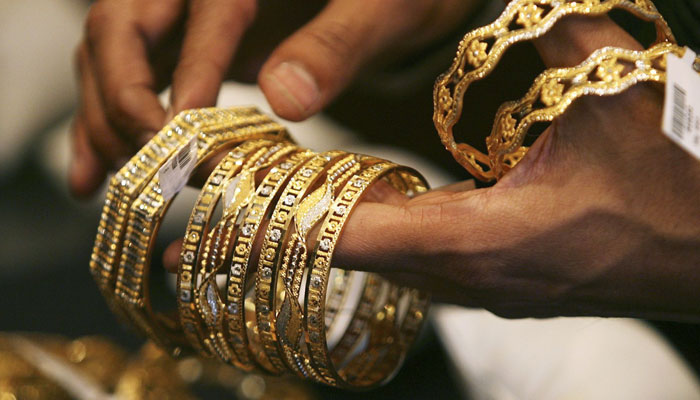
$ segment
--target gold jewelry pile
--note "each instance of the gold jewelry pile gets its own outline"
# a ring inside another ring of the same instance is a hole
[[[175,360],[151,342],[146,342],[136,353],[130,353],[105,338],[97,336],[82,337],[72,340],[57,335],[4,333],[0,334],[0,400],[60,400],[83,399],[158,400],[191,400],[200,399],[193,393],[198,389],[214,388],[218,391],[230,392],[232,398],[248,400],[284,399],[311,400],[317,397],[310,385],[291,376],[283,377],[263,376],[238,370],[213,359],[208,360],[192,357],[185,357]]]
[[[649,0],[512,0],[494,23],[468,32],[460,43],[457,54],[450,69],[437,79],[434,90],[434,122],[443,143],[461,165],[477,178],[488,181],[500,178],[517,164],[527,151],[523,144],[526,133],[533,123],[551,121],[565,112],[575,99],[585,95],[607,96],[617,94],[642,81],[666,82],[666,55],[672,53],[681,56],[687,50],[677,45],[668,25]],[[615,8],[626,10],[642,20],[653,22],[656,28],[657,36],[655,43],[644,52],[608,47],[597,50],[578,66],[568,68],[548,69],[538,76],[530,89],[522,99],[504,103],[497,112],[492,131],[486,139],[488,154],[484,154],[468,144],[455,142],[453,128],[461,116],[463,98],[469,85],[491,73],[508,47],[516,43],[541,37],[546,33],[562,18],[568,15],[601,16]]]
[[[331,268],[335,245],[355,205],[372,186],[381,181],[408,195],[427,191],[425,180],[415,171],[378,158],[339,151],[317,153],[295,146],[284,128],[253,108],[211,109],[189,110],[178,115],[145,146],[110,181],[90,264],[91,271],[114,313],[175,356],[194,349],[199,355],[212,356],[246,371],[259,370],[274,374],[292,373],[328,385],[350,388],[367,388],[381,384],[393,375],[424,321],[429,301],[427,294],[397,286],[376,275]],[[148,281],[152,250],[159,227],[172,198],[184,185],[193,169],[213,156],[224,146],[232,147],[207,179],[195,204],[186,229],[177,275],[178,319],[152,311]],[[217,205],[224,211],[216,216]]]

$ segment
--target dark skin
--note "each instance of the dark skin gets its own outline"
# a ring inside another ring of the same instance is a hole
[[[543,317],[569,315],[631,316],[700,321],[700,191],[700,163],[664,137],[659,128],[663,93],[659,85],[639,84],[619,95],[604,98],[590,97],[578,100],[539,137],[525,159],[493,187],[479,190],[437,189],[411,200],[384,187],[357,207],[338,244],[335,260],[336,264],[384,274],[400,282],[434,291],[442,300],[468,306],[483,307],[505,317]],[[88,194],[101,182],[105,171],[149,136],[138,133],[156,131],[164,122],[167,112],[155,105],[154,73],[144,56],[148,40],[129,54],[94,51],[82,67],[83,102],[76,121],[76,162],[70,179],[76,193]],[[292,60],[295,37],[308,54],[319,54],[333,47],[313,42],[314,35],[291,36],[264,63],[257,78],[276,114],[297,121],[322,109],[373,56],[410,36],[418,38],[417,43],[438,35],[423,23],[398,23],[399,28],[386,28],[385,20],[367,19],[358,31],[374,33],[371,41],[343,41],[346,52],[359,54],[346,68],[323,77],[324,67],[304,67],[319,89],[316,96],[308,96],[308,85],[281,89],[269,69]],[[639,50],[640,44],[607,18],[570,17],[559,22],[550,33],[534,42],[547,66],[571,66],[583,61],[594,49],[611,45]],[[184,54],[173,75],[173,111],[213,103],[226,68],[212,69],[210,61],[184,63]],[[130,71],[148,71],[132,91],[113,96],[109,84],[120,60],[131,59]],[[230,33],[218,50],[202,49],[199,58],[234,54],[239,35]],[[348,17],[346,6],[339,0],[332,2],[316,20],[328,14]],[[103,49],[119,48],[114,37],[123,37],[116,30],[103,35]],[[166,265],[175,268],[179,246],[173,244],[165,256]],[[128,124],[118,117],[123,112],[135,114]],[[396,21],[416,21],[415,16],[403,14]],[[109,101],[122,99],[123,107],[110,106]],[[448,14],[432,13],[430,18],[446,18]],[[305,95],[311,106],[299,107]],[[209,42],[192,39],[193,45]],[[186,35],[182,50],[189,48]]]

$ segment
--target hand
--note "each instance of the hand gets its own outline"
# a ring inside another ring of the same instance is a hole
[[[92,6],[86,24],[86,35],[77,52],[81,98],[74,124],[75,155],[71,169],[70,184],[74,193],[83,196],[93,193],[102,182],[108,170],[118,168],[176,113],[184,109],[214,105],[222,80],[230,76],[246,77],[259,72],[258,81],[273,109],[281,117],[292,120],[302,120],[322,109],[350,82],[358,70],[381,56],[400,54],[422,46],[455,28],[472,9],[476,1],[452,0],[375,0],[369,1],[335,0],[328,2],[298,2],[242,0],[164,0],[158,2],[131,0],[99,0]],[[169,111],[164,110],[157,98],[158,92],[170,84],[172,88]]]
[[[435,190],[397,206],[367,202],[359,204],[338,244],[335,263],[380,273],[406,284],[431,290],[439,300],[468,306],[483,307],[505,317],[545,317],[567,315],[629,316],[700,320],[700,163],[661,134],[659,129],[663,96],[659,85],[640,84],[615,97],[586,97],[576,101],[566,113],[555,121],[537,140],[523,161],[492,188],[469,191]],[[637,49],[642,47],[608,18],[566,18],[536,44],[547,66],[572,66],[584,60],[594,49],[608,45]]]

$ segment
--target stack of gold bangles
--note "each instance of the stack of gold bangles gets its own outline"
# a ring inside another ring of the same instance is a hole
[[[339,151],[318,153],[295,146],[283,127],[251,108],[189,110],[178,115],[117,173],[109,185],[90,265],[93,274],[114,313],[175,356],[190,351],[216,358],[244,370],[259,370],[274,374],[292,373],[328,385],[351,388],[367,388],[381,384],[393,376],[424,321],[429,301],[427,294],[397,286],[374,274],[331,268],[334,249],[352,210],[370,188],[381,181],[404,193],[420,193],[428,190],[424,179],[415,171],[378,158]],[[177,274],[178,318],[152,311],[148,279],[152,252],[161,221],[174,195],[180,190],[194,168],[215,155],[224,146],[230,149],[205,181],[187,224]]]

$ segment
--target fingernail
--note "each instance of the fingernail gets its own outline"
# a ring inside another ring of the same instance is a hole
[[[83,178],[84,174],[83,171],[84,167],[84,163],[81,158],[80,154],[75,154],[71,162],[69,169],[69,178],[71,185],[75,186],[77,185],[81,185],[85,179]]]
[[[93,173],[90,169],[90,167],[86,162],[84,158],[76,154],[71,163],[69,173],[69,181],[71,189],[74,195],[81,198],[87,197],[91,192],[95,185]]]
[[[277,90],[277,101],[285,102],[303,114],[306,114],[309,109],[315,104],[320,95],[318,86],[312,75],[303,67],[297,63],[289,62],[284,62],[277,66],[273,70],[266,78],[273,84],[271,89]]]

